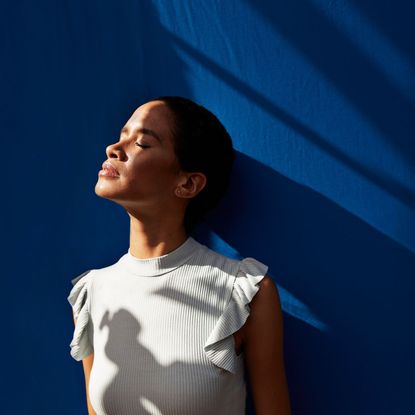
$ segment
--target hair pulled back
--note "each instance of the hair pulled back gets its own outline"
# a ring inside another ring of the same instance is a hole
[[[178,96],[161,96],[151,100],[163,101],[173,114],[174,123],[172,127],[175,153],[182,170],[189,172],[200,172],[205,174],[207,180],[204,188],[194,197],[189,201],[184,218],[184,226],[188,234],[196,225],[204,219],[208,212],[217,206],[228,190],[231,172],[236,157],[231,138],[223,125],[213,113],[201,105],[189,99]]]

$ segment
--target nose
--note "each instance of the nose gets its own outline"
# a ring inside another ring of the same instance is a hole
[[[117,158],[121,159],[123,154],[123,152],[122,147],[121,147],[119,142],[112,144],[107,146],[105,151],[108,158]]]

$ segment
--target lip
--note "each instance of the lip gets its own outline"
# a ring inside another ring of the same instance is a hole
[[[102,170],[99,171],[100,175],[111,176],[118,176],[120,175],[117,169],[107,160],[103,162],[102,166]]]

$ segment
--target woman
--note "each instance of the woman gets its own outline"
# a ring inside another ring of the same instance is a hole
[[[254,258],[232,259],[213,251],[190,236],[190,232],[218,203],[226,191],[235,155],[230,136],[220,122],[210,111],[188,99],[168,96],[154,99],[137,108],[121,131],[120,140],[106,148],[107,159],[103,164],[95,189],[97,195],[115,202],[124,207],[130,217],[130,248],[116,263],[104,268],[88,270],[72,280],[73,286],[68,299],[73,308],[75,327],[70,354],[78,361],[83,360],[89,414],[106,415],[160,414],[167,415],[242,415],[245,411],[245,376],[249,376],[256,415],[290,415],[290,404],[283,359],[283,323],[279,296],[276,285],[266,273],[268,267]]]

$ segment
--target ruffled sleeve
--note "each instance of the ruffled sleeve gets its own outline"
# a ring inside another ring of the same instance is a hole
[[[70,346],[70,354],[76,361],[80,361],[94,351],[91,335],[91,326],[89,304],[89,292],[92,270],[88,270],[70,281],[73,285],[73,286],[67,299],[73,308],[74,316],[76,320],[73,336]]]
[[[251,257],[243,258],[239,263],[239,267],[235,277],[230,299],[217,321],[204,346],[204,350],[208,358],[216,365],[234,374],[237,369],[237,356],[235,352],[235,345],[233,335],[236,332],[243,326],[250,313],[250,309],[249,304],[259,289],[259,283],[264,277],[269,267],[261,262]]]

